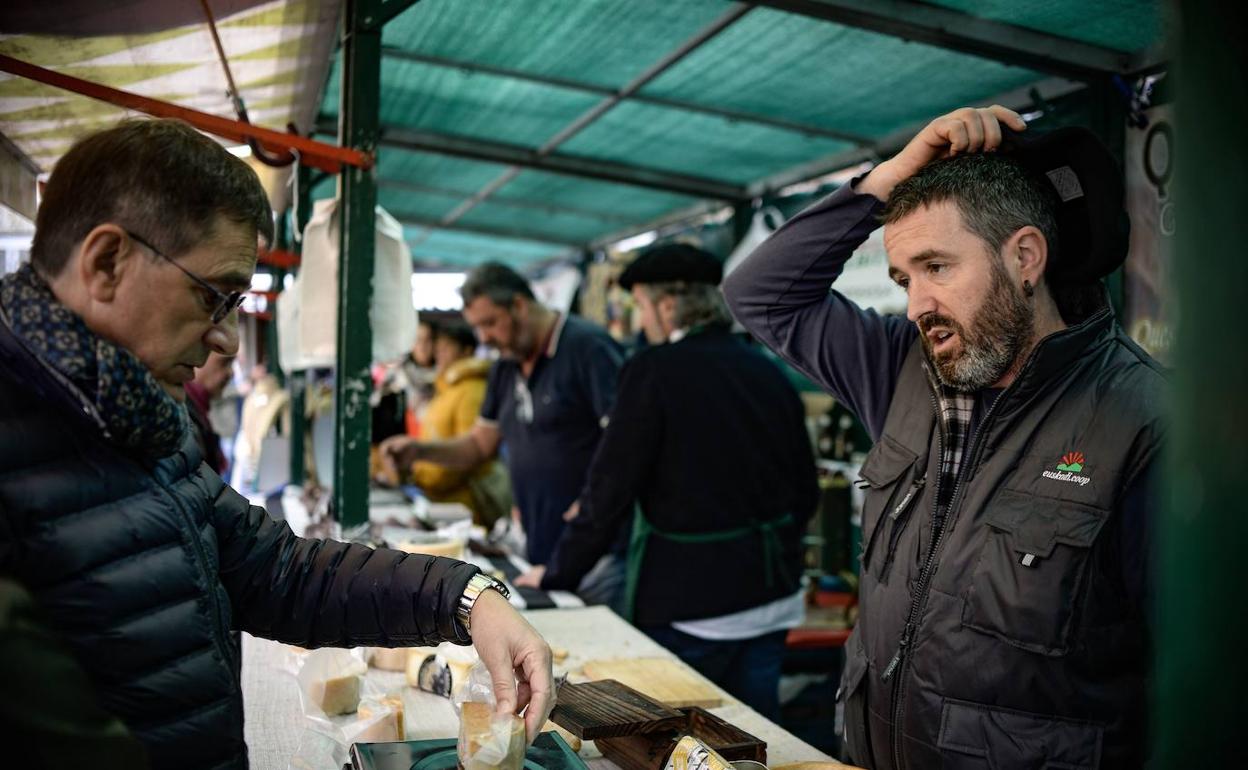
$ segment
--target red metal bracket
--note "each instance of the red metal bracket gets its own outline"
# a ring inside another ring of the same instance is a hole
[[[181,119],[200,130],[239,143],[246,143],[252,138],[270,152],[296,151],[302,163],[332,173],[339,173],[344,165],[366,169],[373,167],[374,159],[371,154],[265,128],[165,102],[67,75],[0,54],[0,70],[12,74],[156,117]]]
[[[300,265],[300,256],[288,250],[274,249],[260,251],[258,259],[259,263],[287,270]]]

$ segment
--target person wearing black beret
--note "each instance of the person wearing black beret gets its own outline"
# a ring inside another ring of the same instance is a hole
[[[1074,126],[1039,135],[1008,108],[959,109],[929,123],[900,153],[796,216],[761,245],[725,282],[724,292],[737,318],[759,339],[826,388],[862,420],[875,442],[861,469],[862,543],[858,623],[848,643],[840,693],[847,761],[874,770],[937,767],[1037,767],[1138,768],[1148,766],[1151,527],[1156,459],[1167,431],[1161,408],[1168,400],[1167,374],[1117,325],[1100,280],[1123,263],[1129,243],[1121,169],[1093,133]],[[854,250],[882,223],[890,275],[908,294],[907,318],[882,316],[838,294],[835,282]]]
[[[638,257],[619,277],[620,286],[631,292],[650,346],[625,363],[610,421],[591,467],[578,516],[565,529],[548,564],[516,582],[551,589],[572,589],[608,548],[616,534],[631,521],[624,611],[638,627],[732,694],[772,720],[779,716],[778,683],[787,630],[803,620],[801,536],[818,502],[816,472],[801,399],[774,361],[730,332],[731,320],[718,288],[723,266],[712,255],[690,245],[675,244],[652,248]]]

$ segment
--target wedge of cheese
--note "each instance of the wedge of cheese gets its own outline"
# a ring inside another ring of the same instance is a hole
[[[403,704],[399,696],[388,696],[379,700],[379,705],[389,709],[380,719],[359,733],[355,740],[359,742],[383,742],[404,740]],[[374,709],[367,705],[361,705],[358,711],[359,721],[364,722],[374,718]]]
[[[311,682],[308,692],[313,702],[328,716],[355,713],[359,706],[362,681],[362,675],[349,675]]]
[[[491,706],[487,703],[468,701],[461,706],[461,726],[458,744],[458,753],[463,770],[519,770],[524,763],[525,741],[524,721],[513,715],[495,715]]]

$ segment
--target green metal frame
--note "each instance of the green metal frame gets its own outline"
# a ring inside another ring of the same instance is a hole
[[[1244,652],[1245,614],[1240,611],[1248,526],[1244,498],[1244,471],[1248,464],[1248,433],[1245,429],[1245,393],[1248,389],[1248,364],[1237,331],[1243,327],[1243,288],[1248,277],[1240,227],[1248,202],[1243,181],[1248,175],[1248,155],[1242,130],[1248,119],[1248,98],[1243,87],[1244,61],[1241,23],[1229,23],[1242,8],[1226,0],[1194,0],[1182,4],[1177,47],[1182,56],[1177,70],[1175,199],[1178,210],[1171,276],[1178,290],[1180,315],[1174,350],[1172,426],[1158,496],[1163,512],[1151,540],[1160,556],[1156,614],[1157,665],[1153,720],[1156,743],[1149,767],[1243,767],[1243,701],[1248,669]]]
[[[290,483],[302,486],[306,475],[305,456],[306,452],[307,414],[306,404],[307,386],[307,375],[305,370],[291,371],[288,381],[288,389],[290,393],[291,424],[290,443]],[[293,251],[302,253],[302,234],[310,217],[312,204],[311,197],[314,170],[301,164],[296,169],[296,192],[294,229],[297,236],[291,239]]]
[[[369,467],[372,336],[369,314],[375,258],[375,213],[377,190],[374,172],[353,168],[345,169],[340,179],[340,243],[337,360],[335,383],[335,436],[332,510],[344,539],[350,539],[368,525]],[[378,145],[381,48],[381,0],[347,0],[345,6],[339,145],[373,153]]]

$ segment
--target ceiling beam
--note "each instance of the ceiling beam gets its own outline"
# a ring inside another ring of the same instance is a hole
[[[601,160],[558,154],[540,155],[530,148],[469,138],[408,129],[392,125],[382,127],[380,146],[459,157],[524,168],[536,169],[562,175],[636,186],[695,197],[729,200],[741,200],[747,196],[744,187],[721,181]]]
[[[416,4],[420,0],[384,0],[380,5],[378,18],[369,17],[364,20],[364,26],[366,30],[375,31],[382,28],[396,17]]]
[[[828,138],[860,145],[870,144],[872,140],[867,136],[770,116],[716,107],[682,100],[635,93],[627,99],[634,102],[712,116],[735,122],[750,123],[800,133],[806,136]],[[544,75],[470,61],[416,53],[393,47],[384,47],[383,57],[399,60],[416,62],[444,68],[456,69],[464,72],[485,74],[608,97],[616,95],[619,91],[613,88],[571,79]]]
[[[1066,78],[1087,81],[1099,80],[1116,74],[1132,74],[1133,60],[1131,54],[927,4],[902,0],[747,0],[752,4],[941,47]]]
[[[721,15],[649,67],[614,93],[604,98],[565,126],[532,153],[539,160],[551,158],[556,149],[599,120],[603,115],[650,83],[687,56],[728,28],[751,10],[752,6],[736,1]],[[516,177],[525,166],[513,163],[498,176],[442,218],[443,225],[453,224]]]
[[[766,196],[790,185],[806,181],[868,161],[878,162],[895,154],[931,120],[925,119],[892,132],[868,147],[844,151],[800,165],[754,183],[748,187],[750,198]],[[1060,78],[1051,78],[981,100],[968,106],[986,106],[998,104],[1022,113],[1036,106],[1036,96],[1044,103],[1085,88],[1084,84]]]
[[[564,247],[581,248],[585,245],[585,241],[579,241],[527,230],[483,225],[471,225],[460,222],[445,224],[439,219],[401,211],[390,213],[401,225],[426,228],[458,231],[501,238],[530,241]]]
[[[493,202],[500,205],[552,214],[562,214],[598,220],[607,224],[624,225],[632,224],[634,220],[628,217],[561,204],[553,204],[534,200],[495,196]],[[381,178],[377,181],[379,188],[397,190],[419,194],[430,194],[448,197],[463,198],[468,194],[461,190],[456,190],[392,179]]]

